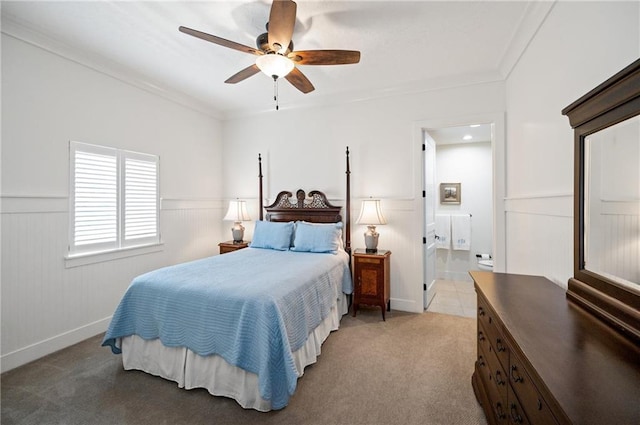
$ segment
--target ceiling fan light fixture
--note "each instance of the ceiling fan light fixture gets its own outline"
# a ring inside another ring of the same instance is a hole
[[[292,60],[285,56],[275,53],[260,55],[256,60],[256,65],[262,72],[268,76],[276,79],[285,76],[291,72],[295,66]]]

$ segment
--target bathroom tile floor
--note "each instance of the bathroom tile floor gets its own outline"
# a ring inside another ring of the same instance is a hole
[[[477,302],[474,286],[472,281],[437,280],[434,284],[435,295],[428,307],[426,311],[473,318],[476,318]]]

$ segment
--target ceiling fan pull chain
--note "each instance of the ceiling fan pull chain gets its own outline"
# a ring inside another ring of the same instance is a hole
[[[274,109],[279,110],[278,99],[278,77],[274,75],[273,77],[274,81],[274,99],[276,108]]]

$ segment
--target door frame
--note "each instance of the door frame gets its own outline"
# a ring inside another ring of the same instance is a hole
[[[428,306],[434,298],[435,294],[433,287],[436,277],[436,261],[435,220],[437,191],[435,182],[436,174],[435,166],[436,164],[436,142],[429,133],[427,129],[423,128],[422,131],[422,186],[422,204],[423,208],[422,213],[423,237],[422,260],[422,269],[424,286],[423,293],[423,310],[426,310]],[[433,222],[427,223],[428,199],[431,203]],[[427,164],[427,153],[431,151],[432,163]],[[433,187],[428,188],[427,184],[427,180],[433,180]],[[427,177],[427,172],[433,173],[429,179]],[[432,166],[434,169],[428,170],[427,166]],[[433,270],[428,269],[432,266]]]
[[[491,140],[492,158],[492,192],[493,220],[492,242],[494,263],[493,272],[506,272],[507,257],[506,246],[506,218],[504,202],[506,195],[505,130],[505,112],[500,112],[446,117],[414,122],[414,157],[416,162],[415,188],[419,190],[414,196],[421,201],[416,203],[419,213],[422,230],[422,237],[427,236],[424,221],[425,210],[422,195],[424,188],[424,171],[422,150],[423,132],[436,128],[464,126],[479,123],[492,124],[492,136]],[[430,299],[429,294],[425,297],[423,288],[425,284],[424,259],[425,249],[421,239],[422,253],[420,257],[423,280],[419,282],[420,290],[420,303],[424,304],[424,299]],[[427,288],[428,292],[434,288]]]

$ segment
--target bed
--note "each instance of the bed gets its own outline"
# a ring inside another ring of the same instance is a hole
[[[331,332],[338,329],[342,315],[347,314],[352,286],[350,269],[349,188],[349,153],[347,148],[347,186],[346,215],[343,223],[339,207],[332,205],[323,192],[315,191],[280,192],[272,204],[263,208],[261,160],[259,156],[260,200],[260,220],[256,222],[252,244],[246,249],[158,269],[135,278],[118,305],[102,343],[122,356],[124,370],[139,370],[174,381],[183,389],[204,388],[214,395],[234,398],[242,407],[264,411],[282,409],[287,405],[306,366],[315,362],[320,354],[322,344]]]

